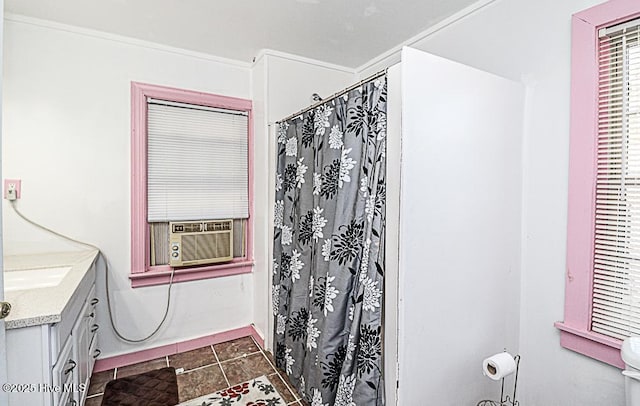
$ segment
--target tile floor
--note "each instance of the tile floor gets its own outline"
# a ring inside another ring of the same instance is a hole
[[[267,376],[288,405],[301,406],[306,404],[289,384],[284,373],[275,368],[273,358],[271,354],[262,350],[251,336],[164,357],[154,360],[96,373],[92,376],[85,406],[97,406],[101,404],[103,391],[108,381],[144,372],[169,366],[176,368],[180,402],[188,400],[214,392],[263,375]],[[181,367],[183,372],[178,371]]]

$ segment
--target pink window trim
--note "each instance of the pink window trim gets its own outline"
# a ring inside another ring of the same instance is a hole
[[[221,277],[243,274],[252,272],[254,263],[250,261],[239,260],[225,264],[186,268],[176,268],[173,278],[173,282],[182,282]],[[134,288],[139,287],[159,285],[169,283],[171,276],[171,267],[166,265],[162,266],[151,266],[147,272],[135,273],[130,274],[131,283]]]
[[[593,264],[593,248],[595,213],[595,187],[598,77],[597,54],[598,29],[637,17],[640,13],[640,5],[637,0],[613,0],[572,15],[571,75],[570,152],[568,205],[568,229],[564,321],[554,324],[560,331],[562,346],[606,363],[622,368],[624,364],[620,356],[621,341],[591,331],[590,321],[592,296]]]
[[[237,259],[230,263],[205,267],[177,269],[173,281],[195,280],[251,272],[253,263],[253,219],[254,201],[253,196],[254,166],[252,101],[248,100],[143,83],[131,82],[131,129],[132,133],[131,156],[131,277],[133,287],[152,285],[169,282],[170,267],[150,267],[148,259],[150,255],[149,234],[147,223],[147,115],[147,97],[241,111],[248,112],[248,183],[249,214],[246,233],[246,257]]]

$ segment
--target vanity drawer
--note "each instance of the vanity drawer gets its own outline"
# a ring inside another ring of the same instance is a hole
[[[60,345],[66,340],[71,333],[72,328],[87,302],[91,302],[96,297],[95,280],[95,263],[88,271],[76,290],[76,292],[63,311],[60,322],[53,325],[50,330],[51,350],[51,362],[55,362],[60,349]]]
[[[74,360],[72,354],[72,340],[68,339],[64,345],[62,350],[52,369],[52,383],[54,387],[64,388],[67,385],[71,384],[74,371],[77,367],[77,360]],[[64,400],[66,396],[65,389],[58,392],[52,392],[53,400],[53,406],[64,405]]]

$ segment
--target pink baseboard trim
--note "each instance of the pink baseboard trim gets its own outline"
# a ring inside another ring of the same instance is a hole
[[[93,373],[109,370],[117,367],[121,367],[151,360],[178,353],[183,352],[240,338],[249,336],[253,337],[260,347],[264,348],[264,339],[258,332],[253,325],[247,326],[198,338],[158,347],[102,359],[97,360],[94,367]]]

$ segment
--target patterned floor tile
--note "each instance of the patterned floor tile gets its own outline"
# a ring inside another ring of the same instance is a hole
[[[177,376],[180,402],[206,395],[239,383],[264,375],[268,376],[278,391],[290,406],[305,406],[306,403],[302,401],[289,382],[285,373],[271,367],[276,364],[273,355],[265,350],[264,355],[251,337],[245,337],[239,339],[214,345],[215,351],[222,364],[215,364],[217,360],[210,347],[204,347],[194,350],[169,356],[169,365],[178,368],[185,368],[186,372]],[[119,378],[166,367],[167,363],[167,358],[160,358],[155,360],[118,368],[116,376]],[[113,378],[113,370],[93,374],[88,391],[89,395],[97,394],[102,392],[107,382]],[[99,406],[102,400],[102,396],[87,397],[86,406]],[[285,382],[293,389],[293,393],[286,388]]]
[[[277,373],[268,376],[269,379],[278,392],[280,394],[287,404],[296,401],[296,396],[290,391]]]
[[[215,392],[219,390],[227,388],[229,386],[218,364],[186,372],[183,374],[177,375],[179,395],[179,401],[182,402]]]
[[[220,363],[223,369],[231,386],[264,375],[270,375],[276,372],[271,366],[265,357],[260,353]]]
[[[167,367],[166,358],[160,358],[158,359],[152,360],[118,368],[116,374],[116,378],[122,378],[124,377],[142,373],[153,370]]]
[[[259,349],[251,337],[245,337],[238,339],[214,345],[214,348],[221,362],[260,351]]]
[[[94,396],[96,397],[87,398],[84,404],[84,406],[101,406],[102,400],[102,396]]]
[[[210,346],[209,346],[169,356],[169,365],[177,369],[182,367],[186,370],[190,370],[204,366],[217,363],[217,361],[214,353]]]
[[[87,397],[95,394],[103,393],[106,385],[109,381],[114,379],[114,371],[112,368],[111,370],[99,372],[92,375],[89,387],[87,393]]]
[[[267,350],[263,350],[263,352],[265,355],[269,360],[274,367],[276,366],[276,362],[274,357],[272,353],[271,352]]]

